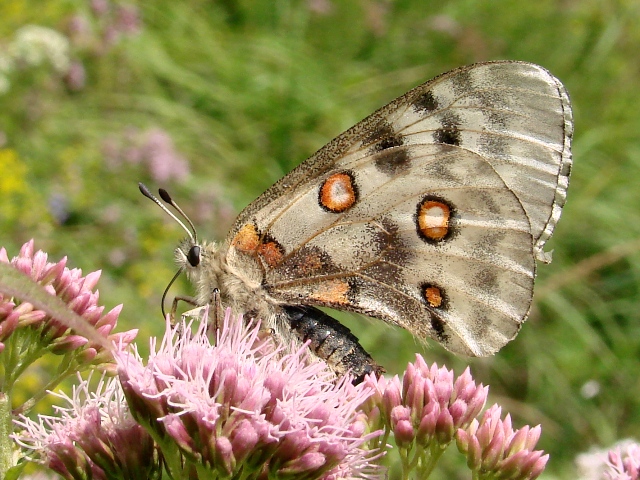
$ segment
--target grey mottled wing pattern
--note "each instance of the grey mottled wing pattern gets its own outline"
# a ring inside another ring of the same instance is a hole
[[[245,269],[247,257],[260,264],[261,286],[274,303],[320,305],[359,312],[402,326],[420,338],[432,337],[454,352],[477,356],[493,353],[514,337],[528,313],[532,297],[535,264],[560,215],[566,196],[571,162],[570,147],[572,120],[569,99],[561,83],[542,67],[522,62],[496,62],[466,66],[442,75],[406,93],[333,140],[259,197],[241,213],[230,235],[227,261],[231,269]]]

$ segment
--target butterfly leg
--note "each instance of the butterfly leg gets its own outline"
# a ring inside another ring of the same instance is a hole
[[[176,296],[173,300],[171,309],[169,314],[170,316],[171,325],[175,325],[175,320],[178,304],[181,301],[193,306],[197,306],[198,305],[194,297],[188,296]]]
[[[212,292],[211,300],[210,304],[212,307],[212,311],[210,311],[210,319],[208,327],[208,332],[214,332],[221,328],[222,324],[222,320],[224,317],[224,313],[221,300],[220,291],[218,288],[214,288]]]

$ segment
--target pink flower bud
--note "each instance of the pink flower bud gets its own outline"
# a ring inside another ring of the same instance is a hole
[[[453,440],[453,436],[455,431],[453,419],[448,409],[443,409],[440,413],[436,421],[436,437],[438,441],[441,445],[446,445]]]
[[[412,425],[410,421],[406,420],[400,420],[395,423],[393,430],[396,442],[399,448],[407,447],[411,445],[415,438],[415,432]]]
[[[401,387],[399,379],[397,376],[394,376],[392,380],[388,383],[385,389],[383,395],[383,404],[386,412],[390,412],[396,407],[402,404]]]
[[[501,417],[501,409],[498,405],[494,405],[485,412],[480,421],[473,420],[466,429],[459,429],[456,434],[456,442],[459,450],[467,456],[467,463],[474,472],[481,471],[492,478],[507,478],[528,479],[537,477],[544,469],[548,456],[541,451],[532,451],[540,435],[540,426],[533,428],[526,426],[522,429],[514,431],[512,427],[511,419],[508,414],[503,421]]]
[[[51,351],[56,354],[62,354],[74,350],[83,346],[89,341],[86,338],[78,335],[69,335],[54,340],[51,344],[52,346]]]
[[[231,434],[231,442],[233,449],[234,456],[238,462],[242,462],[251,452],[255,447],[259,440],[258,434],[249,419],[244,419],[235,426],[233,431]]]
[[[325,465],[326,459],[324,455],[318,452],[308,452],[297,458],[285,463],[282,468],[280,468],[278,472],[280,476],[300,475],[312,471],[320,469]]]
[[[194,441],[185,428],[180,417],[174,414],[170,414],[161,419],[166,431],[182,450],[193,455],[197,454],[198,452]]]
[[[215,439],[215,457],[214,464],[218,470],[223,471],[226,475],[230,475],[234,471],[235,465],[235,460],[233,454],[233,448],[230,440],[226,437],[219,437]]]

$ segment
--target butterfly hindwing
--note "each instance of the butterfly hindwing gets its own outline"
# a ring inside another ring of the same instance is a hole
[[[241,213],[228,239],[227,265],[237,274],[256,276],[263,294],[277,304],[328,306],[363,313],[406,328],[419,338],[432,337],[454,352],[476,355],[492,354],[516,335],[530,308],[536,260],[552,232],[564,203],[571,160],[569,150],[572,123],[568,98],[560,82],[539,66],[518,62],[497,62],[468,66],[442,75],[404,94],[332,141],[268,190]]]

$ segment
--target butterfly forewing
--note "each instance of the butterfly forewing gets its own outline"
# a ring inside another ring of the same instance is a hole
[[[571,114],[567,95],[559,81],[539,66],[517,62],[498,62],[469,66],[444,74],[396,99],[329,143],[243,210],[229,237],[227,263],[239,277],[249,257],[258,263],[257,275],[264,293],[276,304],[322,305],[359,312],[399,325],[421,338],[432,337],[454,352],[476,355],[490,355],[514,337],[528,313],[532,297],[536,258],[553,230],[564,202],[570,165]]]

